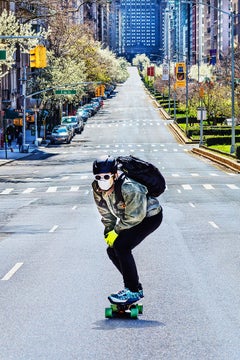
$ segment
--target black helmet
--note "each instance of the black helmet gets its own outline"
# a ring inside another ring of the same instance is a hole
[[[93,163],[93,174],[108,173],[108,172],[115,173],[117,172],[117,162],[115,158],[109,155],[105,156],[105,155],[96,159]]]

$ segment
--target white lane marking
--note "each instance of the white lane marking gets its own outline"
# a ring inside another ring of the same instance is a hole
[[[71,186],[70,191],[73,192],[77,192],[79,190],[79,186]]]
[[[203,184],[203,187],[207,190],[211,190],[215,188],[210,184]]]
[[[71,177],[67,176],[64,176],[60,179],[64,181],[69,179]]]
[[[72,207],[72,210],[76,210],[77,209],[77,205],[76,205]]]
[[[34,191],[36,189],[34,188],[28,188],[24,190],[23,193],[30,193]]]
[[[88,175],[82,175],[80,178],[81,180],[88,179]]]
[[[192,190],[192,189],[191,185],[187,184],[183,184],[182,186],[184,190]]]
[[[56,231],[59,226],[60,225],[54,225],[49,231],[49,233],[52,233]]]
[[[210,176],[216,176],[214,177],[220,176],[218,174],[214,173],[210,173]]]
[[[200,175],[197,173],[191,173],[191,176],[194,177],[198,177]]]
[[[174,173],[173,172],[172,177],[179,177],[180,175],[176,173]]]
[[[5,281],[6,281],[10,279],[18,270],[23,264],[24,263],[16,263],[12,269],[0,280]]]
[[[226,184],[228,188],[229,187],[231,189],[236,190],[234,189],[239,189],[239,187],[237,185],[233,184]]]
[[[194,203],[189,202],[189,205],[193,208],[197,207],[193,204]]]
[[[215,222],[211,221],[209,221],[209,224],[213,227],[217,229],[219,229],[219,227]]]
[[[56,192],[57,191],[57,187],[50,187],[45,191],[48,193]]]
[[[179,189],[176,191],[179,193],[181,193],[181,190]]]
[[[8,188],[4,190],[0,193],[5,195],[7,194],[9,194],[15,189],[12,188]]]

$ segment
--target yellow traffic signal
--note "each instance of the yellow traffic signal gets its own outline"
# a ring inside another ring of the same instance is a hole
[[[100,86],[97,86],[95,89],[95,96],[97,97],[102,96],[100,94],[101,90]]]
[[[35,68],[36,66],[36,48],[32,48],[34,49],[30,49],[30,67],[33,68],[31,67]]]
[[[40,66],[38,67],[45,68],[47,65],[47,60],[46,47],[45,47],[42,45],[38,45],[37,48],[37,50],[39,54],[39,60]]]
[[[100,95],[98,96],[104,96],[105,88],[105,86],[104,85],[100,85]]]
[[[176,63],[176,86],[179,87],[185,87],[186,85],[186,64],[184,63]]]
[[[33,68],[44,68],[47,66],[47,62],[46,49],[43,45],[37,45],[36,47],[30,50],[30,67]]]

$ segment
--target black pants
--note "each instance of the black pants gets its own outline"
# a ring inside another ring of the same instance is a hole
[[[134,292],[139,291],[139,279],[136,264],[133,256],[132,251],[137,245],[143,241],[145,237],[146,237],[160,226],[163,216],[161,211],[160,213],[151,217],[147,217],[139,224],[129,229],[121,231],[115,242],[113,247],[108,247],[107,252],[109,257],[113,263],[123,276],[124,286]]]

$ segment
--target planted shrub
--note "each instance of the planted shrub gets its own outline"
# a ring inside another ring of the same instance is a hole
[[[237,144],[236,147],[236,158],[240,160],[240,144]]]

